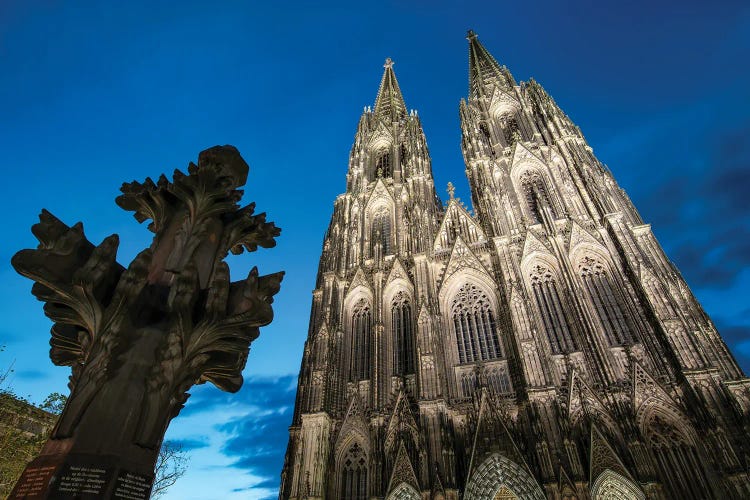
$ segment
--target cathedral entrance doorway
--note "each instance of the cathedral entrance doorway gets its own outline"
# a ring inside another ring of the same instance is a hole
[[[489,457],[475,469],[465,491],[464,500],[485,500],[489,499],[498,500],[545,500],[546,496],[540,486],[524,467],[499,454],[495,453]]]
[[[599,475],[599,476],[594,482],[591,488],[591,495],[594,500],[645,500],[645,495],[636,484],[619,474],[609,469],[607,469]]]
[[[421,496],[413,487],[405,483],[401,483],[389,494],[386,500],[420,500]]]

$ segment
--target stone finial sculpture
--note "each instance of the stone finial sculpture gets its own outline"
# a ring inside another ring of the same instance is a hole
[[[71,366],[69,400],[42,454],[28,466],[10,498],[90,498],[148,498],[158,451],[169,421],[179,413],[193,385],[210,381],[220,389],[232,392],[239,390],[250,344],[259,336],[259,327],[271,323],[273,296],[278,292],[284,272],[261,276],[254,267],[246,279],[230,283],[226,255],[273,247],[280,230],[262,214],[254,214],[254,203],[241,208],[238,204],[243,192],[237,189],[246,182],[248,166],[233,146],[216,146],[200,153],[197,165],[190,163],[187,175],[176,169],[171,183],[163,174],[158,181],[124,183],[116,203],[141,222],[151,219],[149,229],[155,234],[151,246],[138,254],[127,269],[116,262],[118,235],[109,236],[97,246],[86,240],[81,222],[69,227],[44,209],[32,231],[40,243],[37,249],[20,250],[11,261],[17,272],[35,281],[31,292],[44,303],[45,314],[53,321],[50,357],[55,364]]]

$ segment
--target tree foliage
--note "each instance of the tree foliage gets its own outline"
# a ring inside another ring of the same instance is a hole
[[[27,463],[37,456],[47,438],[48,432],[54,422],[54,417],[49,414],[48,421],[44,421],[44,413],[10,392],[2,391],[0,395],[0,498],[5,498],[10,492]]]
[[[55,415],[59,415],[62,411],[67,401],[67,396],[64,395],[58,392],[54,392],[49,394],[42,403],[39,408]]]

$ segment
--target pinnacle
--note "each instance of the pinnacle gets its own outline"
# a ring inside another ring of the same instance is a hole
[[[385,61],[384,66],[384,72],[376,99],[374,112],[376,116],[382,119],[388,118],[391,121],[397,121],[407,115],[407,109],[396,78],[393,68],[394,62],[389,56]]]
[[[501,67],[495,59],[479,41],[477,35],[473,30],[469,30],[467,34],[467,39],[469,42],[469,93],[470,97],[478,97],[485,93],[485,88],[495,85],[505,88],[512,88],[515,84],[512,76],[505,66]]]

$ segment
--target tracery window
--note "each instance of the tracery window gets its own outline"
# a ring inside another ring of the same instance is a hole
[[[350,367],[349,380],[353,381],[366,380],[370,378],[370,361],[371,327],[372,317],[369,303],[363,298],[358,301],[353,309],[351,324],[352,330],[352,338],[350,354]]]
[[[379,152],[376,157],[375,162],[375,172],[377,177],[392,177],[392,162],[390,150],[386,149]]]
[[[414,336],[413,331],[412,309],[408,298],[404,292],[398,292],[392,304],[391,312],[394,352],[394,375],[406,375],[413,374],[415,370]]]
[[[520,182],[523,194],[525,197],[532,223],[538,223],[542,222],[542,214],[545,207],[549,207],[554,218],[556,214],[550,200],[544,179],[538,171],[534,170],[528,170],[520,176]]]
[[[600,260],[589,257],[585,257],[579,264],[578,269],[589,296],[604,327],[604,334],[607,341],[610,346],[620,345],[632,343],[632,339],[619,302],[616,297],[611,279],[608,275],[606,266]]]
[[[488,387],[497,394],[501,394],[502,395],[512,393],[512,388],[509,376],[505,368],[506,367],[493,367],[486,369],[486,376]]]
[[[460,363],[468,363],[499,358],[503,356],[491,304],[488,296],[474,284],[466,283],[459,290],[453,300],[451,307],[451,313]]]
[[[513,117],[508,116],[506,115],[500,119],[504,137],[507,145],[512,146],[520,137],[519,126],[517,120]]]
[[[479,126],[482,141],[489,151],[494,155],[495,151],[492,145],[492,141],[490,132],[488,127],[486,123],[482,122]]]
[[[539,310],[547,337],[549,341],[551,349],[554,354],[568,353],[577,350],[576,345],[573,339],[561,297],[555,277],[551,270],[546,267],[537,264],[532,269],[530,275],[530,281],[535,300]]]
[[[709,487],[702,460],[699,456],[696,449],[680,429],[658,415],[653,415],[648,421],[647,435],[651,449],[654,454],[661,478],[673,498],[695,499],[712,498],[713,496]]]
[[[347,451],[342,460],[341,473],[341,493],[339,498],[350,500],[365,500],[368,498],[367,491],[367,457],[365,451],[356,441]]]
[[[373,215],[372,220],[371,231],[372,255],[375,255],[375,246],[380,243],[383,255],[389,255],[392,253],[391,244],[391,222],[389,210],[385,207],[380,207]]]

